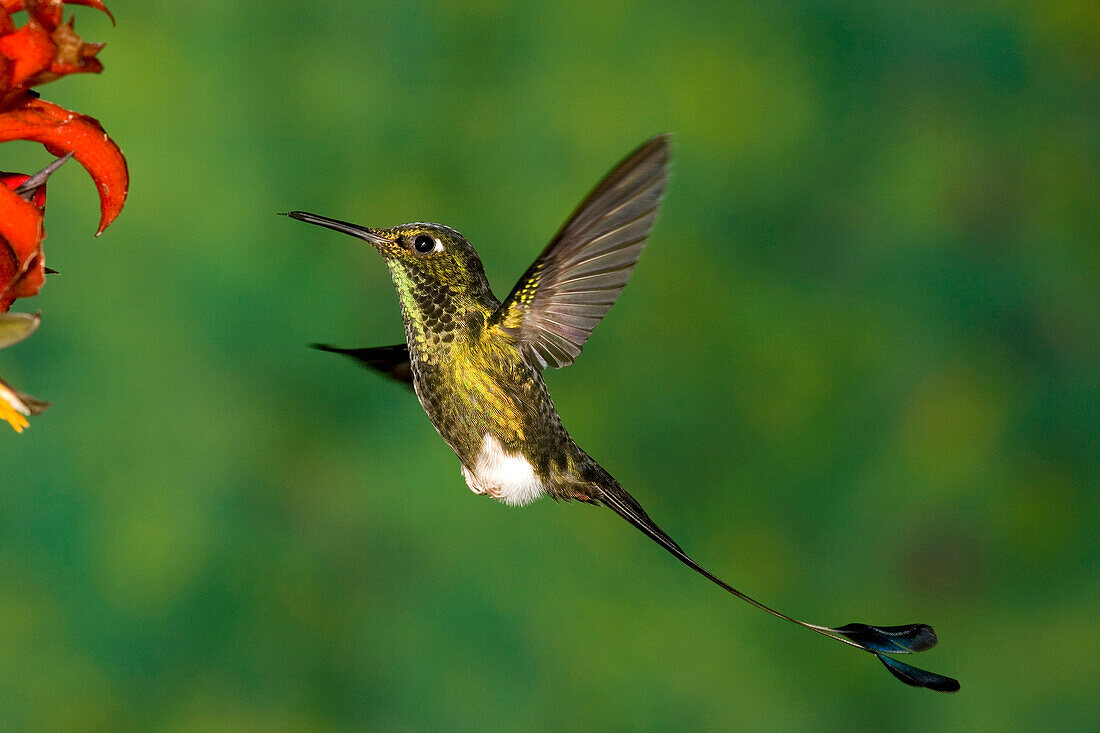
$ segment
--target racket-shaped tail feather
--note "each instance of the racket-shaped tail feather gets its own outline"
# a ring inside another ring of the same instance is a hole
[[[960,683],[955,679],[912,666],[895,659],[876,653],[875,655],[894,676],[907,685],[925,688],[941,692],[954,693],[960,689]]]
[[[961,686],[955,679],[917,668],[883,655],[888,654],[909,654],[924,651],[936,645],[937,637],[932,627],[925,624],[914,624],[898,626],[875,626],[854,622],[840,627],[821,626],[804,622],[786,615],[750,597],[728,584],[699,565],[691,558],[653,522],[625,490],[616,485],[603,490],[599,500],[617,513],[686,565],[737,597],[770,614],[874,655],[899,680],[908,685],[943,692],[957,692]]]
[[[924,624],[915,624],[899,626],[875,626],[859,623],[851,623],[833,630],[869,650],[877,652],[906,654],[924,651],[936,645],[937,637],[932,627]]]

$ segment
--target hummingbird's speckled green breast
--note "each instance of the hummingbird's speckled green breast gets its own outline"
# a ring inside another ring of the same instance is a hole
[[[540,370],[527,363],[513,337],[491,321],[499,303],[488,286],[455,288],[440,279],[423,277],[420,270],[410,269],[395,261],[389,266],[402,306],[415,392],[433,425],[458,456],[471,489],[517,504],[527,503],[545,492],[558,495],[565,486],[577,483],[571,471],[583,454],[566,432],[551,399]],[[514,472],[521,472],[526,461],[538,486],[510,493],[508,486],[495,485],[513,481]]]

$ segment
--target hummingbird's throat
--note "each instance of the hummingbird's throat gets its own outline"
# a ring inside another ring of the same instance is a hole
[[[399,298],[405,325],[408,344],[414,357],[431,362],[437,361],[448,351],[464,321],[459,314],[469,309],[465,299],[439,280],[424,272],[408,267],[399,261],[389,260],[387,264]]]

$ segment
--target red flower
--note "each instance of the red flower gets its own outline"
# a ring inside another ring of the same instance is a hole
[[[55,156],[71,152],[89,172],[99,191],[101,206],[100,234],[118,214],[125,200],[128,187],[128,175],[123,154],[95,120],[37,98],[31,87],[74,73],[102,71],[102,65],[95,57],[103,44],[87,44],[74,32],[72,20],[62,24],[63,0],[0,0],[0,141],[29,140],[42,143]],[[20,182],[11,174],[5,174],[0,192],[0,313],[8,309],[15,298],[33,296],[42,284],[44,271],[41,244],[44,234],[42,227],[42,208],[22,199],[11,190]],[[10,14],[25,10],[28,16],[26,24],[16,29]],[[69,4],[87,5],[109,13],[100,0],[77,0]]]
[[[109,13],[101,0],[0,0],[0,142],[19,140],[37,141],[55,156],[71,155],[89,172],[97,188],[102,211],[97,236],[116,218],[126,200],[129,182],[125,158],[96,120],[39,99],[32,87],[75,73],[98,73],[103,67],[96,57],[103,44],[86,44],[75,31],[72,20],[63,24],[64,4],[83,5]],[[44,177],[28,190],[17,190],[30,178],[22,174],[0,173],[0,266],[0,314],[5,313],[15,299],[35,295],[42,286],[46,270],[42,250],[45,196]],[[27,23],[17,29],[11,15],[25,10]]]
[[[45,205],[45,186],[41,185],[35,190],[20,194],[17,190],[31,178],[27,175],[0,172],[0,183],[3,190],[0,194],[0,208],[3,208],[9,196],[19,198],[20,204],[13,203],[2,213],[4,221],[0,221],[0,236],[9,243],[8,253],[0,252],[0,256],[7,254],[0,262],[0,283],[4,283],[0,293],[0,312],[6,311],[13,300],[19,297],[28,297],[37,293],[44,279],[44,260],[39,242],[45,237],[42,228],[42,216]],[[35,245],[33,249],[29,248],[30,243]],[[10,232],[15,236],[5,236]]]

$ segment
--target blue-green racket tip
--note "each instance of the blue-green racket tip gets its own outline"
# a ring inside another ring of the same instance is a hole
[[[877,652],[906,654],[924,651],[936,645],[938,639],[932,627],[924,624],[916,624],[897,626],[885,626],[881,627],[858,623],[851,623],[833,630],[872,651]]]
[[[897,679],[910,686],[919,687],[947,693],[954,693],[960,690],[960,683],[955,679],[917,668],[894,659],[876,653],[876,656]]]

